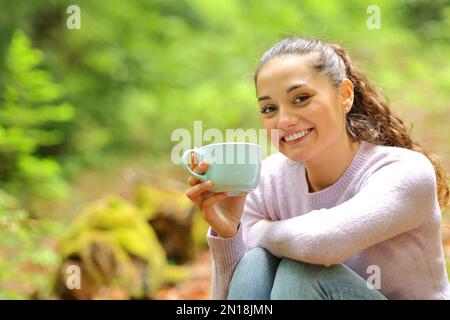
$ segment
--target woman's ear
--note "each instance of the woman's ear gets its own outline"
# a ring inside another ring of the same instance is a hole
[[[353,84],[349,79],[345,78],[339,85],[339,91],[338,89],[339,95],[339,99],[343,108],[346,113],[350,110],[353,104],[354,96],[354,88]]]

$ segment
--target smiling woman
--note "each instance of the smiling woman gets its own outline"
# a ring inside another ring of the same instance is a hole
[[[288,38],[278,43],[263,54],[260,65],[254,76],[262,125],[273,138],[272,131],[279,131],[279,152],[263,161],[260,183],[248,196],[236,197],[211,193],[208,185],[191,179],[188,197],[195,202],[210,225],[208,241],[214,259],[213,280],[214,298],[250,299],[450,299],[450,294],[440,233],[441,208],[448,206],[449,192],[444,173],[436,156],[427,152],[411,139],[402,120],[392,113],[375,88],[355,66],[341,47],[314,39]],[[207,163],[195,168],[200,173],[206,171]],[[374,276],[376,285],[368,286]],[[373,269],[379,271],[370,277]]]
[[[339,167],[340,174],[347,167],[359,148],[359,141],[368,141],[378,145],[401,147],[423,153],[433,164],[437,178],[438,201],[441,207],[448,206],[449,191],[445,178],[445,174],[439,162],[438,157],[428,152],[411,139],[402,120],[393,114],[387,105],[381,98],[376,88],[367,80],[362,71],[353,64],[344,50],[337,44],[327,44],[315,39],[290,38],[280,42],[264,53],[254,76],[263,127],[269,130],[280,130],[280,152],[295,161],[304,161],[311,181],[313,175],[318,175],[319,170],[324,172],[325,168],[314,168],[312,162],[306,160],[320,156],[324,158],[336,158],[331,163]],[[317,178],[317,191],[337,180],[338,176],[327,174],[332,179],[318,183],[325,178]],[[310,130],[302,133],[301,130]],[[307,149],[314,145],[313,149]]]
[[[314,59],[318,59],[317,54],[312,53],[307,55],[284,55],[278,56],[266,62],[258,71],[255,80],[258,95],[262,95],[258,99],[260,105],[262,125],[270,132],[274,130],[280,130],[280,151],[289,158],[295,161],[304,161],[308,164],[308,160],[319,156],[335,158],[335,164],[342,168],[346,167],[357,149],[358,143],[352,143],[345,130],[345,115],[353,101],[353,83],[344,77],[338,85],[334,86],[327,76],[317,72],[314,68]],[[335,152],[330,152],[330,147],[334,147]],[[317,171],[310,167],[308,172]],[[345,108],[337,107],[344,104]],[[337,176],[329,178],[338,179]]]

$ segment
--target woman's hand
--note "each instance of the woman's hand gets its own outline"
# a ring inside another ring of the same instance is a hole
[[[247,194],[240,196],[229,197],[227,193],[214,193],[210,191],[213,187],[213,185],[211,181],[202,182],[193,177],[189,177],[189,183],[191,187],[187,190],[186,195],[195,205],[201,212],[204,219],[219,236],[225,238],[232,237],[236,235],[241,219],[243,213],[244,205]],[[191,158],[191,169],[198,174],[202,174],[207,170],[208,166],[207,161],[202,161],[199,165],[195,165],[195,154]]]

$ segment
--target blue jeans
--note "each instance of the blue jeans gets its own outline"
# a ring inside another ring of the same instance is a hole
[[[300,262],[285,258],[277,258],[264,248],[257,247],[247,252],[238,263],[229,286],[228,299],[233,300],[346,300],[383,300],[387,299],[377,290],[368,288],[365,280],[343,264],[328,267]]]

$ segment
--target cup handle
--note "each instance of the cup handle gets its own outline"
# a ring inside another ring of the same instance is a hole
[[[190,169],[190,159],[191,153],[195,153],[199,160],[201,155],[194,149],[190,149],[186,151],[185,151],[182,157],[182,166],[184,170],[192,176],[203,182],[207,180],[207,178],[203,175],[198,174],[194,172]]]

